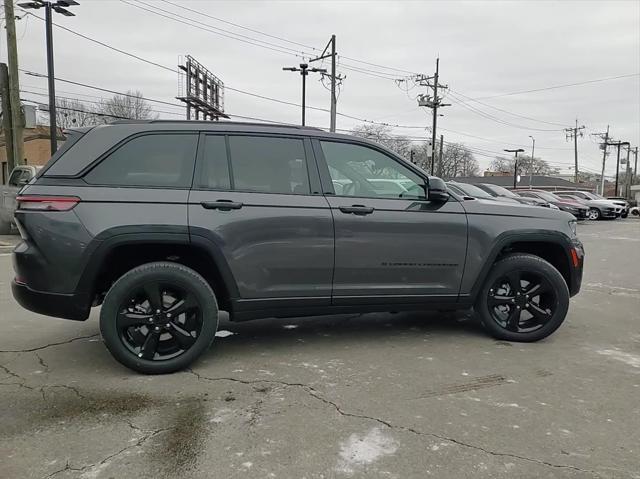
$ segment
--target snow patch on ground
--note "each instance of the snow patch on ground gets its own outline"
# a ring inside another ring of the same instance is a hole
[[[629,353],[616,349],[604,349],[595,351],[599,354],[613,358],[635,368],[640,368],[640,356]]]
[[[340,457],[336,469],[339,472],[351,475],[357,469],[375,462],[384,456],[394,454],[398,448],[398,442],[390,436],[383,433],[378,427],[372,429],[367,433],[362,435],[355,433],[350,436],[347,440],[341,443]]]
[[[217,337],[224,338],[236,334],[232,332],[227,330],[218,330],[215,335]]]
[[[284,329],[294,329],[298,328],[298,325],[292,324],[288,324],[283,326]]]

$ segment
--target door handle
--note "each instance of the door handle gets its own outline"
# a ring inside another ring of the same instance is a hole
[[[239,202],[235,202],[228,200],[218,200],[216,201],[205,201],[201,202],[201,206],[206,209],[215,209],[223,211],[236,210],[242,208],[243,203]]]
[[[339,208],[341,212],[348,214],[363,215],[361,216],[370,214],[374,212],[374,207],[369,207],[362,205],[353,205],[351,206],[340,206]]]

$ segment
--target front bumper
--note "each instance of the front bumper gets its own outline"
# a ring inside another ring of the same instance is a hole
[[[583,244],[575,238],[572,243],[572,248],[575,253],[575,261],[572,254],[570,269],[570,273],[571,279],[569,287],[570,298],[578,294],[581,288],[582,278],[583,278],[584,260],[585,254]]]
[[[26,309],[36,313],[60,318],[81,321],[86,320],[89,314],[88,299],[84,294],[63,294],[49,293],[32,290],[26,285],[13,280],[11,286],[13,296],[20,305]]]

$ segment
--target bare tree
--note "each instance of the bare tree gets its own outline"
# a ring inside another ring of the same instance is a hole
[[[393,135],[391,127],[385,125],[369,124],[363,124],[352,129],[350,134],[376,142],[388,148],[396,153],[406,159],[410,159],[410,154],[412,147],[412,142],[406,137],[399,135]]]
[[[531,156],[523,155],[518,157],[518,166],[519,174],[530,175],[542,175],[546,176],[551,175],[558,174],[559,170],[557,168],[553,168],[544,160],[540,158],[532,158]],[[515,159],[513,158],[496,157],[490,165],[490,170],[497,172],[503,172],[513,174],[515,167]]]
[[[62,129],[73,127],[81,127],[94,125],[100,122],[99,121],[89,107],[83,103],[77,100],[62,98],[56,98],[56,122],[58,127]]]
[[[443,148],[442,163],[440,163],[438,154],[436,164],[436,173],[444,179],[449,179],[462,176],[475,176],[479,174],[479,165],[472,153],[466,146],[460,143],[449,143]]]
[[[125,95],[115,95],[111,98],[102,102],[96,112],[103,115],[102,120],[104,122],[112,121],[115,119],[154,119],[158,117],[153,113],[152,108],[144,98],[140,91],[133,91],[129,90]]]

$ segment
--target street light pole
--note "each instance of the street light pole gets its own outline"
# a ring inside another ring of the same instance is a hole
[[[304,63],[300,63],[299,68],[293,67],[283,67],[282,69],[285,71],[301,72],[302,80],[302,126],[305,126],[306,95],[306,77],[309,72],[315,72],[326,73],[327,69],[313,68],[308,68],[308,64]]]
[[[518,165],[518,153],[522,153],[526,150],[519,148],[521,149],[504,149],[505,152],[508,152],[515,153],[514,178],[513,176],[513,188],[516,189],[517,187]]]
[[[532,139],[532,152],[531,156],[530,173],[530,178],[529,189],[532,189],[532,173],[533,167],[532,169],[534,159],[535,149],[535,138],[531,135],[528,136]]]
[[[48,91],[49,99],[50,147],[52,156],[57,150],[57,135],[56,114],[55,91],[54,58],[53,46],[52,17],[54,11],[65,16],[75,16],[67,7],[79,5],[78,1],[72,0],[59,0],[55,2],[40,0],[16,4],[20,7],[26,9],[36,9],[45,8],[46,41],[47,57]]]

